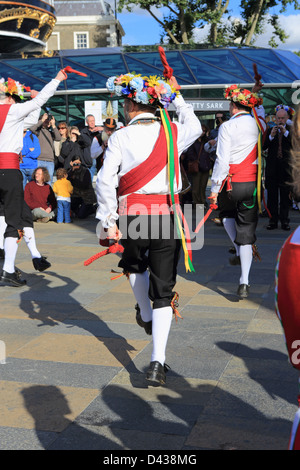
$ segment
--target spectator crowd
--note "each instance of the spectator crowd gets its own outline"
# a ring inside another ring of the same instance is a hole
[[[106,119],[103,126],[95,126],[95,116],[90,115],[86,116],[86,126],[81,130],[76,126],[69,126],[65,121],[59,122],[57,127],[55,117],[48,112],[43,114],[37,123],[24,131],[20,168],[23,178],[24,198],[32,213],[33,221],[46,223],[51,220],[60,223],[71,223],[73,218],[77,217],[83,219],[96,212],[96,196],[93,184],[93,178],[100,169],[102,165],[109,137],[117,128],[117,123],[115,119],[111,118]]]

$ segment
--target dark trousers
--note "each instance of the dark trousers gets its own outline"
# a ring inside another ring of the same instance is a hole
[[[226,190],[226,183],[218,199],[220,210],[220,217],[223,218],[227,217],[230,218],[235,218],[236,226],[236,236],[235,243],[238,245],[254,244],[256,240],[256,235],[255,233],[258,221],[258,209],[257,198],[254,193],[256,186],[256,182],[243,182],[241,183],[237,182],[232,184],[232,191],[228,192]]]
[[[271,222],[278,223],[278,217],[282,224],[289,223],[289,195],[291,188],[286,185],[285,183],[279,184],[274,183],[267,186],[267,206],[271,214]],[[280,203],[278,202],[280,198]]]
[[[23,183],[23,177],[21,171],[16,169],[0,169],[0,197],[3,202],[5,219],[7,226],[4,238],[8,237],[19,238],[18,230],[22,230],[24,226],[22,215],[24,202]]]
[[[93,204],[86,204],[81,197],[72,197],[71,200],[71,209],[75,216],[81,219],[87,218],[87,217],[95,212],[95,208],[94,208]]]
[[[166,215],[154,216],[148,216],[127,216],[126,225],[128,230],[124,238],[120,239],[124,249],[119,266],[123,268],[124,272],[133,273],[143,273],[148,267],[149,271],[149,297],[153,302],[153,308],[161,308],[170,305],[173,295],[173,289],[176,283],[177,268],[181,244],[174,231],[174,223],[173,216]],[[141,231],[141,237],[136,237],[135,226]],[[124,225],[124,218],[120,216],[120,230]],[[135,225],[138,220],[139,224]]]

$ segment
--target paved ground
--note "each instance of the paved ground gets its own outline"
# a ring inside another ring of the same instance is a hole
[[[180,297],[180,313],[184,319],[172,323],[166,362],[171,366],[165,387],[149,387],[144,378],[151,354],[151,340],[135,322],[134,301],[128,281],[123,277],[111,282],[110,268],[117,268],[118,255],[109,255],[84,268],[83,262],[99,251],[95,234],[96,220],[90,218],[69,225],[52,223],[34,225],[39,249],[52,262],[52,268],[42,274],[34,271],[25,242],[21,242],[17,257],[17,265],[26,275],[28,285],[22,289],[1,286],[0,339],[6,346],[6,364],[0,364],[0,449],[81,449],[130,450],[265,449],[286,449],[296,405],[297,389],[297,374],[288,363],[281,327],[274,312],[274,269],[276,256],[281,245],[288,234],[279,229],[272,232],[266,230],[267,219],[259,218],[258,245],[263,261],[253,264],[250,297],[240,301],[235,294],[239,276],[239,267],[231,267],[228,262],[230,244],[224,230],[208,220],[205,227],[205,247],[193,255],[196,273],[187,275],[181,261],[177,287]],[[299,223],[300,214],[292,211],[292,229]]]

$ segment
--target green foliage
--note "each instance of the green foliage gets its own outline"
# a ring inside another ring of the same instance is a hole
[[[269,42],[270,47],[278,47],[277,41],[285,42],[288,37],[280,25],[278,15],[272,13],[272,9],[280,6],[280,13],[285,12],[288,5],[293,5],[296,10],[300,9],[299,0],[241,0],[240,7],[240,22],[229,16],[230,0],[174,0],[170,2],[166,0],[118,0],[118,12],[125,9],[131,12],[135,6],[146,10],[161,26],[161,42],[167,37],[169,44],[194,44],[193,35],[195,28],[202,28],[208,24],[211,30],[206,41],[217,46],[225,46],[231,43],[246,45],[252,45],[258,35],[263,33],[265,27],[269,24],[273,27],[273,34]],[[157,14],[157,9],[164,8],[169,12],[162,17]],[[226,17],[226,21],[222,21]]]

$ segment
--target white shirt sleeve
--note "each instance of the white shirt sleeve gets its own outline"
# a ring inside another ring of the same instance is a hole
[[[211,179],[212,184],[211,187],[211,192],[218,193],[220,190],[222,183],[228,174],[229,172],[229,167],[231,148],[231,140],[228,128],[224,123],[220,128],[218,133],[217,154],[217,158],[215,162],[213,171]]]
[[[99,143],[97,138],[95,137],[94,137],[92,142],[91,149],[91,158],[94,159],[95,159],[103,153],[103,149],[101,145]]]
[[[96,183],[96,192],[98,204],[98,208],[96,214],[96,218],[100,220],[103,228],[112,227],[118,219],[119,217],[117,212],[118,206],[116,191],[118,184],[118,172],[122,157],[121,149],[119,143],[117,133],[115,133],[109,138],[108,145],[106,152],[106,157],[103,162],[102,168],[98,173]]]

